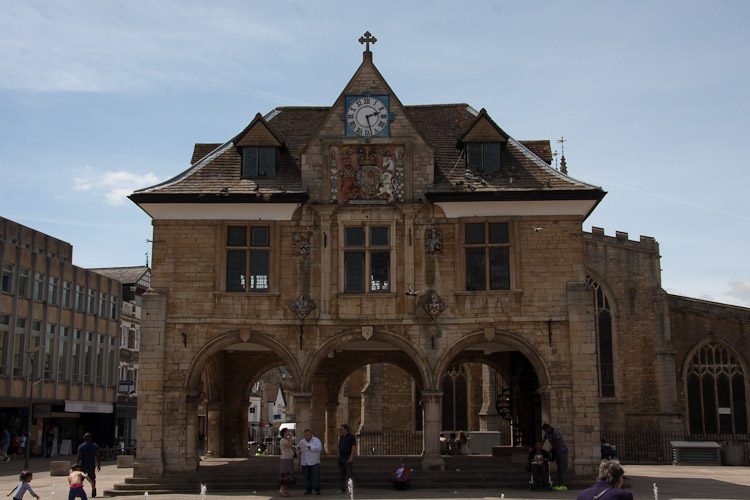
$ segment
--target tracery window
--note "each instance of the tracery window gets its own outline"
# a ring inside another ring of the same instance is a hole
[[[747,406],[745,374],[736,354],[732,349],[719,341],[711,340],[702,345],[691,358],[686,372],[689,425],[691,434],[704,434],[729,433],[744,434],[748,432]]]
[[[443,415],[443,430],[454,430],[456,431],[468,428],[468,423],[467,412],[468,408],[467,395],[467,382],[466,371],[464,365],[459,365],[454,367],[445,374],[442,381],[443,395],[442,405]]]
[[[598,355],[600,386],[600,397],[615,397],[613,348],[612,343],[612,316],[609,302],[600,284],[591,277],[587,275],[586,280],[587,284],[592,287],[594,294],[596,317],[596,328],[598,343],[598,347],[597,351]]]

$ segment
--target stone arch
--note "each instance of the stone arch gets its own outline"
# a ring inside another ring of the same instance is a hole
[[[219,385],[220,378],[219,373],[219,369],[215,358],[211,357],[207,361],[204,366],[205,380],[205,390],[208,401],[213,401],[217,400],[216,389]]]
[[[613,318],[619,318],[619,306],[613,290],[606,279],[602,275],[586,266],[585,271],[586,277],[596,282],[602,289],[608,300],[610,308]]]
[[[430,388],[432,379],[430,367],[423,353],[408,339],[389,331],[375,328],[369,340],[381,342],[389,344],[404,352],[417,368],[419,377],[414,377],[421,382],[423,388]],[[304,375],[302,389],[304,391],[311,391],[314,377],[317,370],[322,361],[334,350],[355,341],[365,341],[359,328],[344,331],[329,339],[318,347],[308,360],[303,371]],[[404,366],[399,367],[411,373]]]
[[[511,333],[505,332],[498,332],[498,337],[491,342],[488,342],[483,331],[471,333],[463,337],[445,350],[438,361],[437,366],[433,374],[433,387],[437,388],[441,387],[440,383],[443,373],[454,363],[454,359],[459,357],[464,350],[474,345],[484,343],[496,343],[509,345],[519,351],[527,358],[535,369],[540,386],[540,390],[546,390],[550,383],[550,376],[546,364],[537,349],[522,338]]]
[[[281,363],[285,365],[292,375],[296,391],[302,380],[300,367],[295,358],[285,346],[270,336],[260,332],[254,331],[248,336],[246,331],[232,330],[211,340],[202,347],[194,357],[188,370],[185,381],[185,388],[188,393],[197,393],[200,389],[200,382],[201,372],[211,357],[225,348],[235,344],[247,342],[260,345],[269,349],[281,359]]]

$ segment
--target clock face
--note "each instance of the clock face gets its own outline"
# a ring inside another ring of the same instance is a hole
[[[389,110],[385,103],[379,98],[372,96],[358,96],[351,101],[346,111],[346,119],[347,127],[352,133],[362,137],[369,138],[377,136],[386,129],[389,122]]]

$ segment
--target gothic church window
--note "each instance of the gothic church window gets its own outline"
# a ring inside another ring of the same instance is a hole
[[[277,147],[266,147],[250,146],[242,148],[242,178],[263,177],[267,177],[271,178],[276,176],[276,169]]]
[[[356,226],[344,228],[344,291],[348,293],[383,292],[390,292],[391,259],[390,226]]]
[[[501,159],[501,143],[466,143],[467,165],[467,169],[475,174],[494,175],[500,173]]]
[[[465,240],[466,290],[498,290],[511,288],[510,271],[510,248],[507,222],[465,223]]]
[[[600,397],[615,397],[614,370],[612,327],[612,315],[609,302],[600,284],[588,275],[586,281],[593,290],[594,294],[596,317],[596,328],[598,343],[598,353],[600,388]]]
[[[231,292],[244,291],[264,291],[269,289],[270,247],[270,227],[249,226],[229,226],[227,233],[226,271],[226,290]]]
[[[735,351],[719,341],[711,340],[702,345],[691,358],[686,373],[689,426],[691,434],[746,434],[748,430],[748,423],[745,374]]]
[[[466,371],[464,365],[459,365],[454,367],[445,374],[442,381],[443,397],[442,405],[443,415],[443,430],[451,430],[455,431],[468,429],[468,417],[467,382]]]

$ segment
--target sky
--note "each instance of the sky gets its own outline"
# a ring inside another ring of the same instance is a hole
[[[0,215],[72,243],[74,265],[91,268],[142,265],[151,249],[150,218],[125,197],[133,191],[166,180],[188,168],[194,142],[222,143],[239,133],[258,112],[265,114],[278,106],[331,106],[359,66],[363,47],[356,41],[367,29],[376,37],[372,59],[401,102],[407,105],[463,102],[486,111],[511,136],[519,140],[549,139],[559,152],[561,136],[570,176],[601,187],[608,193],[582,228],[603,227],[607,236],[623,230],[635,241],[642,235],[655,237],[660,245],[663,288],[669,293],[750,307],[750,214],[748,140],[750,129],[750,2],[742,0],[586,1],[381,1],[373,3],[322,0],[274,1],[28,1],[0,0]]]

